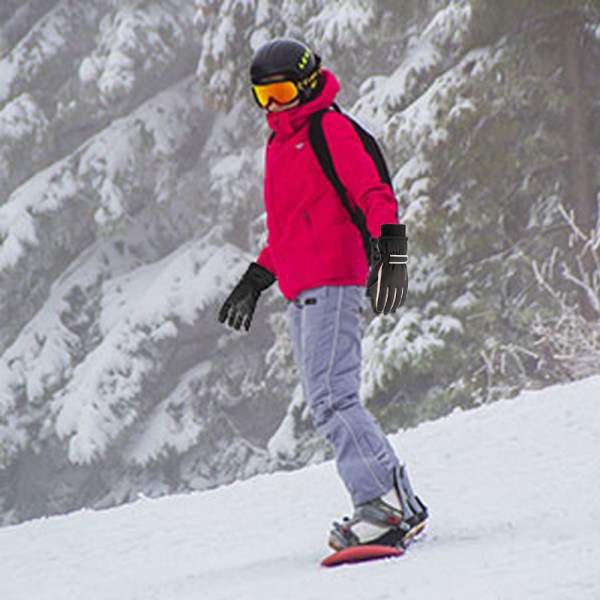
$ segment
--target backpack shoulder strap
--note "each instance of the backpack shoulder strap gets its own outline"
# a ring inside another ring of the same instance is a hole
[[[320,111],[311,115],[309,126],[309,139],[313,150],[319,162],[322,169],[336,191],[345,207],[350,212],[352,212],[346,189],[339,177],[333,163],[333,159],[326,140],[322,124],[322,119],[327,111]]]
[[[311,145],[323,171],[333,186],[349,216],[352,222],[360,231],[369,264],[371,255],[371,235],[367,228],[365,215],[359,207],[352,207],[349,200],[347,191],[335,169],[332,156],[323,129],[322,120],[328,109],[311,115],[309,125],[309,137]],[[365,149],[374,161],[382,181],[392,187],[391,180],[383,155],[374,137],[357,122],[341,111],[338,105],[334,103],[332,109],[350,121],[361,140]]]
[[[381,181],[387,184],[392,188],[393,187],[387,164],[382,151],[376,139],[367,129],[351,116],[342,110],[337,103],[333,103],[331,108],[336,112],[344,116],[352,125],[361,140],[365,149],[372,159],[378,171]]]
[[[381,181],[393,188],[392,182],[386,162],[380,147],[373,135],[358,122],[348,115],[344,115],[352,124],[355,130],[359,136],[367,153],[370,155],[378,171]]]
[[[335,170],[331,156],[323,130],[322,123],[323,116],[330,110],[324,110],[311,115],[309,129],[309,135],[312,147],[325,173],[340,196],[343,186]],[[357,121],[349,115],[343,112],[337,104],[333,103],[330,109],[340,114],[352,124],[364,147],[376,166],[381,181],[393,188],[393,186],[385,158],[379,145],[374,136]]]

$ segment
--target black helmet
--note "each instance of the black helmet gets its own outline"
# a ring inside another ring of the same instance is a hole
[[[296,83],[300,89],[302,102],[306,102],[316,95],[320,88],[321,61],[320,57],[305,45],[291,38],[280,38],[267,43],[260,47],[255,54],[252,60],[250,71],[251,80],[253,84],[263,83],[266,78],[276,75],[283,75]]]

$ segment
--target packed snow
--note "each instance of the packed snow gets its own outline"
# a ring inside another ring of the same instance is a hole
[[[432,512],[426,535],[401,558],[328,570],[318,565],[327,551],[325,541],[329,523],[348,510],[347,500],[332,461],[291,473],[264,475],[206,492],[153,500],[141,498],[134,504],[100,512],[86,511],[29,522],[0,530],[0,578],[3,598],[11,600],[155,600],[252,600],[278,598],[293,600],[352,598],[365,600],[492,599],[595,600],[600,597],[600,478],[600,413],[596,407],[600,395],[600,376],[531,393],[466,412],[456,411],[445,418],[393,436],[392,441],[410,468],[415,485]]]

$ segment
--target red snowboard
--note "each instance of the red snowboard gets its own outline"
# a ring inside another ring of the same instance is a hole
[[[346,548],[327,557],[320,564],[325,567],[332,567],[344,564],[362,562],[386,558],[402,556],[405,553],[403,549],[387,546],[367,545]]]

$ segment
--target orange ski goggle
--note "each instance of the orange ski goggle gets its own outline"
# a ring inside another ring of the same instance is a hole
[[[257,84],[253,86],[253,94],[256,101],[262,108],[266,108],[272,100],[278,104],[283,105],[290,103],[297,99],[300,93],[298,86],[292,80],[281,81],[263,84]]]

